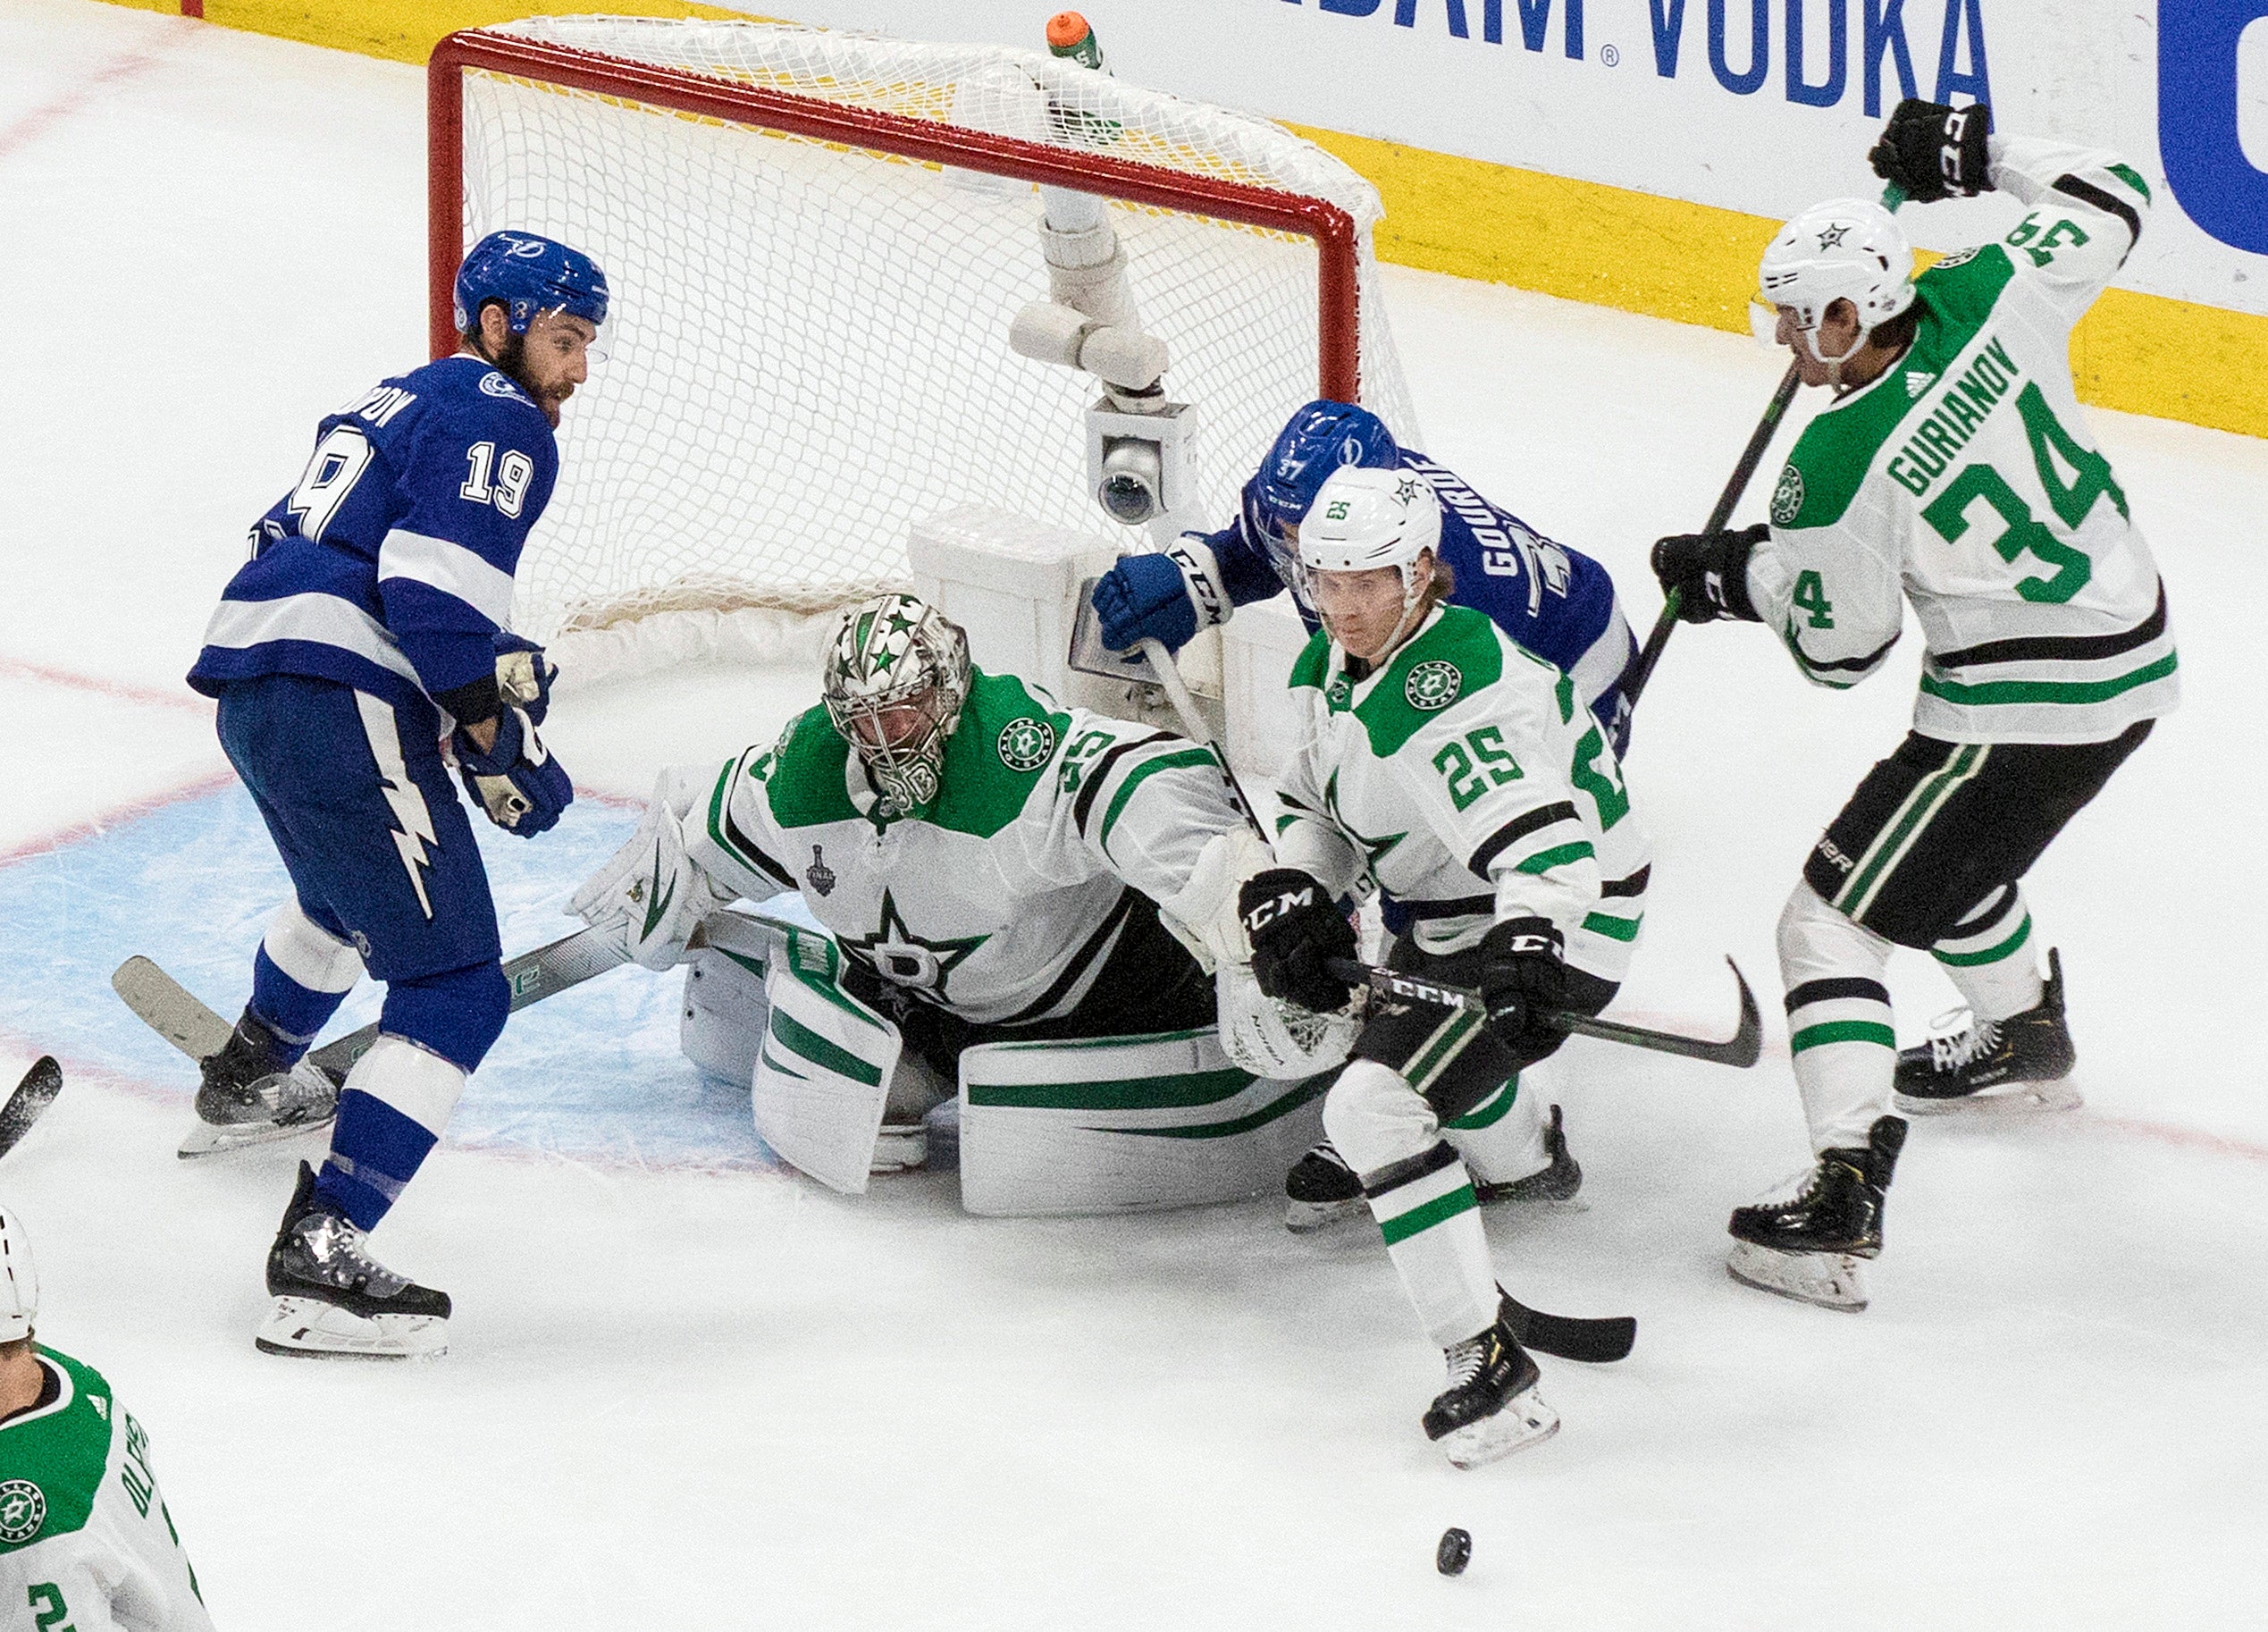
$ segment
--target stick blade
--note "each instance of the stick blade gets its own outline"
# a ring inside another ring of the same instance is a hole
[[[1723,1063],[1743,1068],[1753,1066],[1760,1057],[1761,1048],[1760,1016],[1754,995],[1736,963],[1728,955],[1726,961],[1735,978],[1740,1002],[1740,1021],[1733,1039],[1724,1045],[1719,1057]]]
[[[43,1056],[32,1065],[4,1106],[0,1105],[0,1157],[13,1148],[29,1131],[62,1091],[63,1079],[58,1062],[52,1056]]]
[[[137,955],[125,960],[110,979],[114,990],[134,1014],[192,1060],[202,1060],[219,1051],[227,1042],[232,1026],[178,983],[152,960]]]
[[[1517,1339],[1525,1347],[1559,1358],[1591,1363],[1609,1363],[1625,1359],[1634,1348],[1637,1323],[1634,1317],[1588,1318],[1559,1316],[1531,1308],[1502,1293],[1502,1308]]]

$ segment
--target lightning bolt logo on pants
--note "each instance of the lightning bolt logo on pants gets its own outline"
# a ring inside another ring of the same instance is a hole
[[[430,864],[425,845],[439,843],[424,798],[407,772],[400,747],[395,714],[390,703],[358,690],[355,696],[375,760],[382,794],[396,820],[391,837],[426,919],[434,916],[424,878],[424,869]]]

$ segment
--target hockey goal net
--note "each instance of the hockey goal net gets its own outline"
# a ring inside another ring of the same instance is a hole
[[[1106,198],[1145,325],[1170,348],[1166,391],[1197,416],[1194,489],[1209,525],[1218,525],[1289,409],[1315,394],[1365,400],[1406,436],[1416,428],[1376,288],[1370,237],[1382,208],[1370,184],[1315,146],[1261,119],[1132,86],[1039,51],[918,44],[780,24],[548,17],[450,36],[431,58],[431,315],[435,355],[455,349],[450,287],[463,249],[490,230],[517,227],[554,236],[597,257],[615,290],[609,356],[567,408],[559,486],[518,571],[517,627],[537,639],[576,638],[602,669],[748,644],[750,634],[905,580],[909,524],[960,502],[979,501],[1130,544],[1139,536],[1104,517],[1088,490],[1084,415],[1096,382],[1012,352],[1008,327],[1019,307],[1048,293],[1039,238],[1041,184]]]

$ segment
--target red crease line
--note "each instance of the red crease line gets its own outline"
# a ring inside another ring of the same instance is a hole
[[[52,852],[85,838],[98,837],[118,825],[146,816],[168,806],[218,792],[234,784],[237,779],[233,770],[212,772],[160,794],[127,803],[97,816],[77,822],[63,829],[0,851],[0,868]]]
[[[209,719],[214,708],[211,701],[191,692],[155,689],[121,683],[10,658],[0,658],[0,677],[21,678],[144,705],[194,711]]]

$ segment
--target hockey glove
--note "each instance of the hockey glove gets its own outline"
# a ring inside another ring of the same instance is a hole
[[[454,734],[455,752],[461,779],[495,824],[520,837],[532,837],[554,826],[575,796],[570,778],[544,745],[525,708],[507,707],[496,718],[497,731],[491,749],[482,752],[461,725]]]
[[[1490,1012],[1490,1030],[1503,1045],[1529,1064],[1548,1056],[1565,1041],[1567,1032],[1543,1022],[1541,1017],[1567,1007],[1567,984],[1560,932],[1546,918],[1530,917],[1499,921],[1490,930],[1479,946],[1483,960],[1478,989]]]
[[[1992,130],[1991,110],[1982,102],[1961,108],[1908,97],[1896,107],[1868,159],[1877,176],[1903,191],[1912,202],[1928,204],[1951,197],[1968,198],[1992,189],[1987,143]]]
[[[664,971],[681,962],[687,944],[701,920],[731,899],[715,887],[685,850],[680,820],[659,787],[633,837],[574,894],[569,908],[594,928],[608,931],[624,955],[651,970]]]
[[[1252,949],[1254,976],[1264,994],[1322,1014],[1337,1010],[1347,1003],[1352,988],[1328,971],[1328,960],[1355,958],[1358,948],[1354,927],[1334,904],[1325,886],[1306,871],[1293,868],[1273,868],[1256,874],[1240,888],[1239,913]]]
[[[1747,568],[1753,548],[1768,538],[1768,526],[1760,523],[1738,532],[1673,535],[1659,539],[1651,553],[1651,567],[1666,594],[1675,591],[1679,596],[1679,619],[1698,624],[1720,619],[1761,621],[1749,599]]]
[[[1113,651],[1130,651],[1143,638],[1157,638],[1170,652],[1178,651],[1202,628],[1224,621],[1230,609],[1218,586],[1210,551],[1195,537],[1186,535],[1165,552],[1126,556],[1097,581],[1092,597],[1104,644]]]
[[[539,644],[500,629],[493,637],[496,675],[500,703],[505,706],[518,705],[525,710],[533,722],[540,727],[546,720],[550,694],[559,670]]]

